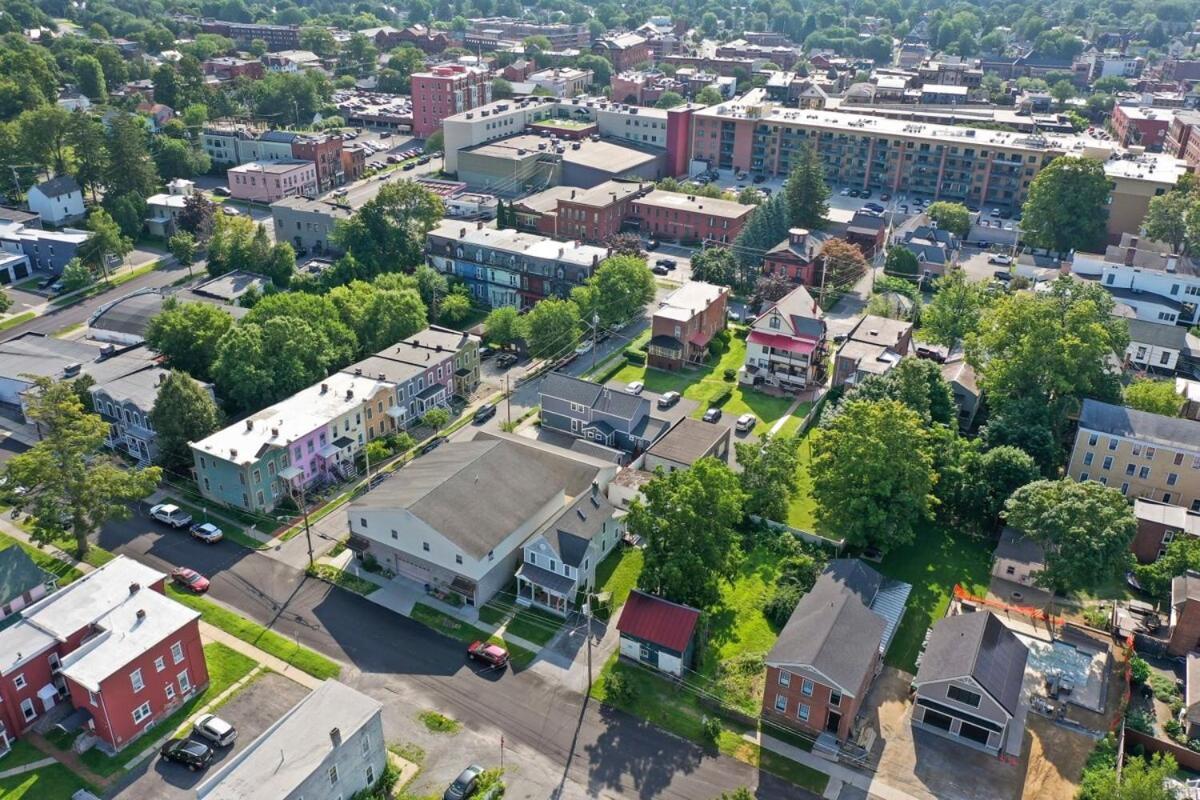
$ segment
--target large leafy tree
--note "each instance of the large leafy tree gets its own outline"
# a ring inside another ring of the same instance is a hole
[[[938,227],[949,231],[960,237],[966,237],[970,229],[970,213],[964,204],[945,201],[932,202],[926,210],[926,213],[933,222],[937,223]]]
[[[1138,564],[1134,566],[1134,573],[1143,590],[1151,596],[1169,602],[1170,598],[1170,589],[1172,580],[1190,570],[1200,570],[1200,539],[1192,536],[1178,536],[1167,545],[1165,553],[1149,564]]]
[[[491,310],[484,322],[485,339],[498,345],[503,346],[512,344],[521,338],[522,334],[519,314],[516,308],[506,306]]]
[[[77,254],[79,259],[93,271],[106,270],[109,257],[123,259],[133,248],[132,241],[124,235],[121,228],[104,208],[94,208],[90,214],[86,225],[91,235],[78,247]]]
[[[790,501],[798,489],[799,479],[797,468],[799,455],[798,444],[794,437],[786,436],[773,437],[765,434],[759,442],[739,442],[735,444],[737,461],[742,470],[739,475],[739,482],[746,495],[744,509],[746,514],[752,514],[778,521],[786,521]]]
[[[105,141],[105,130],[103,124],[97,117],[88,114],[80,113],[72,115],[68,135],[68,141],[75,159],[74,175],[84,192],[90,193],[94,201],[99,187],[103,184],[108,162],[108,153]]]
[[[952,269],[938,281],[936,293],[931,301],[922,308],[921,319],[923,336],[932,342],[950,347],[957,345],[976,329],[986,301],[986,293],[980,285],[970,282],[963,269]]]
[[[351,218],[338,224],[333,235],[334,242],[354,258],[363,274],[352,276],[368,279],[382,273],[396,271],[411,271],[422,262],[425,235],[444,215],[444,206],[439,198],[421,186],[409,180],[385,184],[376,197],[362,206]]]
[[[914,541],[918,526],[931,517],[934,502],[933,489],[937,479],[924,422],[919,414],[895,399],[873,401],[856,399],[845,404],[837,415],[811,435],[813,457],[811,473],[818,522],[824,530],[834,531],[856,546],[874,546],[884,551]]]
[[[1112,353],[1124,353],[1128,344],[1128,325],[1123,319],[1113,316],[1113,299],[1102,287],[1064,277],[1056,281],[1046,293],[1020,292],[1005,296],[983,314],[977,330],[966,337],[967,358],[979,373],[979,381],[994,409],[1003,410],[1005,404],[1025,400],[1044,406],[1049,412],[1049,422],[1056,439],[1062,433],[1068,411],[1084,396],[1110,401],[1119,398],[1119,381],[1108,363]]]
[[[158,467],[128,470],[103,453],[103,449],[109,426],[99,416],[87,412],[75,386],[68,382],[58,382],[39,376],[34,382],[34,390],[26,394],[26,417],[38,425],[42,438],[28,450],[11,458],[7,471],[10,481],[27,488],[36,520],[32,533],[35,542],[48,542],[61,538],[65,532],[74,538],[77,554],[81,559],[89,549],[88,536],[108,520],[129,516],[127,503],[148,496],[162,477]]]
[[[742,520],[745,495],[737,477],[727,465],[713,458],[705,458],[696,462],[691,469],[660,473],[643,488],[645,502],[638,500],[632,504],[629,516],[629,530],[645,539],[644,566],[638,580],[639,587],[673,601],[701,608],[711,607],[720,599],[720,580],[732,578],[740,553],[735,527]]]
[[[1039,585],[1063,593],[1093,588],[1111,578],[1120,577],[1130,565],[1129,546],[1136,530],[1136,522],[1130,505],[1121,492],[1093,481],[1078,482],[1069,477],[1058,480],[1040,480],[1018,488],[1005,503],[1004,516],[1007,523],[1043,546],[1046,566],[1034,578]]]
[[[830,193],[825,177],[823,164],[818,154],[809,144],[803,144],[796,155],[796,162],[789,174],[784,190],[789,213],[788,217],[790,225],[815,230],[823,227],[828,210],[828,200]]]
[[[769,200],[758,205],[750,215],[734,242],[732,250],[736,255],[738,268],[737,279],[749,283],[749,277],[761,263],[765,252],[787,238],[789,228],[792,227],[789,202],[785,191],[774,194]]]
[[[201,440],[216,430],[220,421],[220,415],[211,394],[188,374],[177,370],[171,372],[165,381],[160,385],[150,419],[156,433],[158,452],[157,462],[170,471],[178,473],[188,470],[192,463],[192,457],[188,443]]]
[[[885,275],[907,278],[915,278],[921,273],[920,264],[916,256],[906,247],[897,245],[888,249],[884,267]]]
[[[1159,380],[1138,378],[1126,387],[1123,392],[1125,405],[1140,410],[1172,417],[1178,416],[1184,404],[1184,399],[1177,393],[1173,379]]]
[[[361,348],[366,351],[377,351],[393,344],[424,329],[428,323],[425,306],[415,289],[376,291],[364,312],[365,324],[361,337]]]
[[[821,292],[822,300],[827,292],[850,287],[866,272],[869,266],[859,247],[841,238],[831,238],[825,242],[820,257],[824,270]]]
[[[1132,756],[1124,760],[1123,766],[1119,774],[1114,765],[1109,769],[1088,769],[1084,771],[1077,799],[1082,800],[1175,800],[1178,796],[1167,780],[1176,777],[1178,767],[1173,756],[1169,754],[1155,753],[1152,757]]]
[[[223,310],[209,303],[180,303],[171,297],[164,303],[163,310],[152,318],[147,328],[146,339],[148,345],[165,356],[168,364],[175,370],[181,370],[200,380],[212,380],[212,364],[216,357],[218,343],[233,324],[232,318]]]
[[[1016,489],[1040,478],[1041,474],[1037,464],[1031,456],[1016,447],[1003,446],[988,450],[981,448],[979,441],[960,438],[949,448],[951,458],[941,457],[944,464],[939,474],[937,494],[941,504],[938,510],[948,522],[962,529],[979,534],[989,534],[995,529],[1005,502]]]
[[[526,342],[530,353],[537,358],[553,358],[564,355],[576,346],[579,334],[582,330],[582,324],[577,307],[569,300],[545,299],[535,305],[521,320],[522,337]]]
[[[725,286],[733,286],[737,280],[738,272],[738,260],[729,248],[721,247],[711,247],[694,254],[691,261],[692,275],[693,279]]]
[[[1096,247],[1103,241],[1107,217],[1107,202],[1111,189],[1102,162],[1091,158],[1060,156],[1042,169],[1033,180],[1023,210],[1022,233],[1029,244],[1062,253],[1077,249],[1089,250]]]
[[[198,242],[207,243],[212,235],[216,221],[216,205],[201,193],[194,193],[186,198],[177,220],[180,229],[193,235]]]
[[[22,113],[17,121],[20,145],[23,151],[21,157],[42,168],[61,174],[67,173],[71,166],[70,132],[72,127],[72,113],[56,105],[45,105]]]
[[[72,67],[79,91],[92,100],[99,102],[107,101],[107,91],[105,78],[102,66],[96,56],[80,55],[75,58]]]
[[[143,200],[155,192],[158,182],[158,178],[149,148],[149,132],[144,121],[135,115],[119,111],[109,120],[106,147],[108,154],[108,168],[105,176],[106,200],[132,193]]]
[[[1179,253],[1187,241],[1188,228],[1187,219],[1189,213],[1196,202],[1190,194],[1178,191],[1173,191],[1151,198],[1144,222],[1144,230],[1147,237],[1154,240],[1168,243],[1174,252]]]
[[[607,326],[626,321],[641,314],[645,307],[655,297],[655,286],[654,277],[643,258],[627,255],[615,255],[602,262],[590,281],[598,292],[598,313],[602,324]],[[583,321],[590,323],[590,318]]]

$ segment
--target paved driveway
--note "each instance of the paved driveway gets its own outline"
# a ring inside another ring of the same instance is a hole
[[[192,772],[182,766],[153,756],[145,760],[122,783],[121,788],[111,797],[123,800],[190,800],[195,797],[195,787],[236,753],[241,751],[308,693],[306,688],[278,674],[266,673],[244,688],[215,713],[232,724],[238,731],[238,739],[231,748],[218,748],[212,765],[204,772]]]

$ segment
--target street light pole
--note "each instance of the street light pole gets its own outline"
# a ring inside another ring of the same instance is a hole
[[[306,498],[303,483],[299,488],[299,504],[302,512],[308,552],[309,566],[311,569],[315,566],[314,554],[312,542]],[[292,494],[294,501],[296,498],[296,490],[294,486]]]
[[[594,312],[592,320],[592,361],[591,368],[594,372],[596,366],[598,339],[599,315]]]

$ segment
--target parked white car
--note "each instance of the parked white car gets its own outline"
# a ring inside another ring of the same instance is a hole
[[[237,731],[230,723],[212,714],[204,714],[196,719],[194,726],[194,733],[221,747],[231,746],[237,739]]]
[[[753,413],[746,413],[738,417],[736,424],[736,429],[740,432],[748,432],[754,429],[758,421]]]
[[[158,521],[175,528],[184,528],[192,525],[192,519],[190,515],[182,509],[173,504],[159,504],[154,506],[150,510],[150,516]]]
[[[627,385],[626,389],[628,392],[639,396],[644,390],[644,381],[633,381]]]

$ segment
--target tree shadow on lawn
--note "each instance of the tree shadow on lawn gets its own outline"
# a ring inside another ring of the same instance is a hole
[[[654,725],[608,706],[602,706],[600,713],[606,724],[603,732],[594,743],[584,747],[589,759],[588,778],[589,794],[598,795],[604,791],[622,791],[622,779],[627,775],[631,777],[637,798],[661,797],[677,773],[690,773],[697,769],[705,755],[716,755],[716,747],[707,749],[678,737],[666,735]]]

